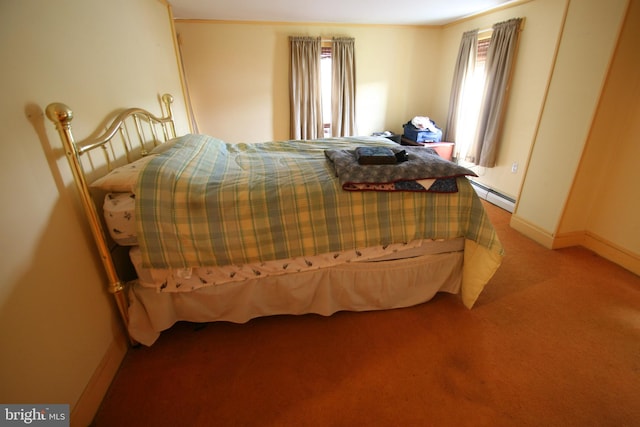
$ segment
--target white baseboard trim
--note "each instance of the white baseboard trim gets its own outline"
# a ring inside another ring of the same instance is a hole
[[[480,198],[485,200],[511,213],[513,213],[515,209],[515,200],[485,185],[473,180],[469,180],[477,194]]]
[[[575,246],[581,246],[592,251],[598,255],[630,271],[635,274],[640,275],[640,256],[629,251],[601,237],[587,231],[582,231],[566,233],[555,236],[524,220],[516,215],[512,215],[510,225],[514,229],[549,249],[556,249]]]
[[[101,362],[96,369],[85,389],[70,414],[70,425],[73,426],[85,427],[91,424],[109,387],[119,368],[129,348],[129,343],[124,334],[117,334],[112,342],[109,346]]]
[[[640,275],[640,256],[618,246],[613,243],[586,231],[584,238],[583,246],[591,250],[606,259],[632,272],[637,275]]]
[[[565,233],[557,235],[554,239],[553,245],[553,249],[575,246],[584,246],[585,242],[585,231],[577,231],[575,232]]]
[[[549,249],[553,249],[554,240],[554,236],[548,232],[534,225],[514,214],[511,217],[510,226],[514,229],[545,247]]]

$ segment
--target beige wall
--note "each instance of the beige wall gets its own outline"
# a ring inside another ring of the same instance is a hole
[[[84,408],[79,415],[77,404],[82,398],[91,405],[99,403],[102,395],[82,396],[93,375],[120,362],[109,358],[123,356],[113,349],[121,332],[119,320],[114,313],[112,300],[105,290],[106,279],[92,241],[61,145],[53,125],[44,117],[43,110],[50,102],[61,101],[75,110],[74,129],[78,138],[86,137],[106,115],[123,106],[144,106],[159,114],[158,94],[171,91],[176,97],[176,111],[182,131],[186,131],[184,107],[167,6],[158,0],[66,1],[23,0],[0,2],[0,52],[3,59],[0,105],[3,129],[0,184],[5,198],[0,216],[2,231],[3,253],[0,259],[0,343],[0,403],[69,403],[74,411],[75,420],[86,426],[95,407]]]
[[[532,150],[528,168],[515,214],[519,222],[532,224],[542,233],[552,238],[556,234],[567,199],[584,148],[615,46],[626,7],[627,0],[603,2],[595,0],[570,1],[557,57]]]
[[[252,142],[289,139],[289,52],[288,35],[333,36],[350,36],[356,38],[357,101],[357,124],[360,135],[387,129],[401,133],[403,123],[416,115],[430,115],[433,108],[433,92],[437,81],[440,31],[436,29],[405,26],[321,25],[179,21],[176,25],[185,64],[185,72],[200,132],[212,135],[229,142]],[[446,117],[433,117],[438,123],[444,121]]]
[[[496,166],[492,168],[476,167],[472,169],[479,175],[478,181],[485,185],[513,198],[518,197],[522,183],[532,143],[537,132],[538,120],[541,112],[562,26],[567,0],[538,0],[531,1],[449,25],[443,29],[442,68],[442,78],[439,82],[438,101],[436,109],[439,115],[447,115],[451,79],[462,34],[473,29],[488,29],[495,23],[518,17],[525,18],[524,28],[520,35],[518,51],[509,94],[509,98]],[[511,172],[512,163],[518,163],[518,169],[516,173]]]
[[[587,240],[578,242],[587,245],[604,245],[613,247],[629,256],[617,260],[633,269],[634,259],[636,267],[640,256],[640,199],[636,185],[640,182],[640,169],[637,164],[640,157],[640,145],[637,140],[640,133],[640,51],[637,46],[640,35],[640,1],[632,0],[630,5],[618,45],[593,124],[559,230],[559,236],[570,240],[581,237],[582,231],[586,230]]]

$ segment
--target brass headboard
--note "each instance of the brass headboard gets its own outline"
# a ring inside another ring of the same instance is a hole
[[[115,163],[123,160],[118,158],[118,150],[124,156],[124,163],[129,163],[147,154],[150,147],[154,147],[176,137],[175,127],[171,105],[174,99],[170,94],[164,94],[161,99],[164,106],[160,117],[140,108],[131,108],[121,111],[98,136],[88,138],[79,142],[75,142],[71,126],[73,111],[63,103],[51,103],[46,108],[46,115],[56,125],[68,160],[103,264],[109,280],[109,292],[114,295],[120,314],[126,325],[128,325],[128,305],[124,289],[124,284],[118,275],[101,219],[91,194],[85,169],[83,165],[83,155],[88,158],[90,152],[99,148],[103,150],[106,167],[110,171]],[[121,142],[115,147],[117,141]]]

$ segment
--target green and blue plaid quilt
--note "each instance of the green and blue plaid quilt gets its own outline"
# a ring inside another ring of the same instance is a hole
[[[344,191],[325,153],[327,149],[352,149],[369,144],[394,146],[394,142],[377,139],[352,137],[315,140],[229,144],[208,136],[186,135],[178,140],[173,147],[151,160],[140,174],[136,188],[137,233],[145,267],[164,268],[177,268],[237,264],[337,252],[344,250],[427,238],[445,239],[463,236],[498,254],[502,255],[502,247],[480,201],[466,178],[458,177],[458,192],[449,194],[417,192]]]

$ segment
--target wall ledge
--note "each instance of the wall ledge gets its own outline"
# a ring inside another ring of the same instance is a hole
[[[111,383],[115,376],[129,348],[129,343],[123,334],[116,334],[114,338],[79,399],[72,409],[70,416],[70,426],[87,426],[91,424]]]
[[[640,256],[629,251],[613,243],[602,237],[588,231],[565,233],[557,236],[554,241],[553,249],[575,246],[582,246],[594,252],[600,256],[640,276]]]
[[[558,234],[554,239],[552,248],[555,249],[568,247],[575,246],[584,246],[586,233],[583,231],[577,231],[575,232],[566,233]]]
[[[598,255],[628,270],[637,275],[640,275],[640,255],[634,253],[613,243],[602,237],[587,231],[579,231],[560,234],[556,236],[515,215],[512,215],[510,225],[513,229],[530,238],[548,249],[556,249],[575,246],[581,246],[594,252]]]
[[[630,271],[635,274],[640,276],[640,255],[633,253],[628,250],[617,245],[601,237],[589,232],[585,232],[583,246],[593,251],[602,257]]]
[[[529,222],[513,213],[510,222],[510,226],[519,232],[545,247],[549,249],[553,249],[554,237],[552,234]]]

